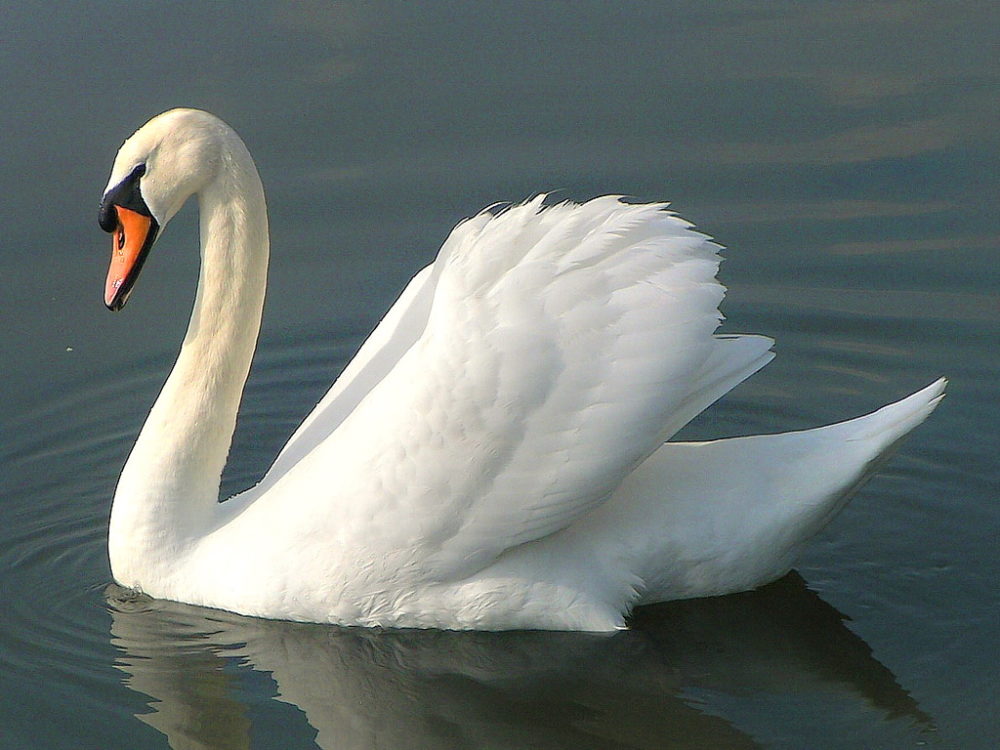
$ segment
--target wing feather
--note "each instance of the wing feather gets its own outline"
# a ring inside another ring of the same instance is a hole
[[[397,362],[419,337],[425,327],[436,282],[433,266],[427,266],[415,276],[330,389],[297,429],[283,448],[255,491],[265,490],[334,431],[344,419]]]
[[[684,423],[675,416],[721,394],[721,388],[743,371],[751,372],[767,361],[758,344],[723,367],[715,332],[724,289],[716,280],[718,246],[660,205],[629,205],[614,197],[542,207],[542,196],[494,215],[483,213],[458,225],[445,243],[417,297],[417,321],[399,320],[385,340],[395,342],[396,362],[372,368],[346,414],[323,406],[326,428],[337,426],[319,441],[295,441],[307,449],[277,480],[276,495],[317,496],[316,485],[323,484],[331,525],[317,532],[346,538],[357,559],[359,547],[369,550],[372,571],[404,566],[437,580],[452,580],[481,569],[511,547],[552,534],[606,500],[628,474]],[[729,374],[706,391],[698,376],[707,369]]]

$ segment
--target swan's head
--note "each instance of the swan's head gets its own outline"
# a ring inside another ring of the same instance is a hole
[[[144,262],[159,233],[190,196],[203,190],[218,174],[222,153],[221,145],[231,131],[227,125],[211,114],[194,109],[174,109],[157,116],[145,124],[124,143],[117,154],[100,206],[99,221],[101,228],[112,234],[112,257],[105,288],[105,303],[110,310],[120,310],[126,303]]]

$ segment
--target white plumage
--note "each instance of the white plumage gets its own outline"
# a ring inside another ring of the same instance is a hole
[[[108,548],[116,581],[158,596],[260,616],[357,625],[605,630],[620,627],[634,603],[746,590],[786,573],[801,545],[830,519],[883,453],[930,412],[943,393],[943,381],[868,417],[814,431],[695,444],[663,444],[687,421],[771,359],[769,338],[715,335],[724,289],[716,279],[718,246],[660,205],[629,205],[614,197],[543,207],[542,198],[467,220],[454,229],[435,261],[416,276],[326,396],[296,431],[259,485],[219,505],[219,481],[260,322],[268,249],[263,193],[249,154],[233,131],[208,113],[176,109],[152,120],[124,144],[116,160],[108,191],[145,163],[139,189],[154,219],[164,225],[190,194],[199,194],[202,214],[202,271],[192,322],[176,364],[123,471],[114,503]]]

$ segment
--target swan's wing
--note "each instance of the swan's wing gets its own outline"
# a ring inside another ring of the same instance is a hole
[[[259,486],[263,490],[272,484],[334,431],[346,417],[378,382],[393,368],[400,358],[422,334],[426,324],[437,279],[433,265],[428,265],[414,277],[330,389],[294,433],[279,454]]]
[[[720,344],[713,336],[724,288],[716,281],[717,246],[659,205],[628,205],[608,196],[581,205],[563,204],[543,209],[540,198],[497,215],[482,214],[456,227],[433,266],[437,279],[426,324],[417,340],[329,435],[280,478],[274,492],[314,525],[328,517],[331,532],[354,550],[353,565],[407,566],[432,576],[451,577],[479,569],[510,547],[553,533],[606,499],[628,473],[679,426],[672,414],[690,411],[700,378]]]

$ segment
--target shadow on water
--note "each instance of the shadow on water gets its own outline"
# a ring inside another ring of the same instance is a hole
[[[608,635],[532,632],[376,631],[261,620],[136,596],[112,584],[105,593],[112,618],[111,635],[128,688],[149,697],[150,712],[137,717],[166,735],[173,748],[245,748],[259,743],[299,746],[311,738],[322,748],[387,747],[430,748],[500,747],[567,748],[743,748],[760,746],[753,723],[726,709],[727,702],[773,698],[794,700],[798,710],[814,705],[816,716],[826,716],[829,707],[872,715],[922,734],[934,730],[930,719],[861,640],[844,625],[844,617],[809,590],[796,572],[756,592],[715,599],[668,603],[639,610],[630,630]],[[305,723],[284,711],[281,721],[269,723],[261,706],[272,699],[301,709]],[[247,682],[273,680],[261,701],[250,700]]]

